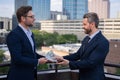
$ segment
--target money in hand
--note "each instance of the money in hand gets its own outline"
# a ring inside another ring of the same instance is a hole
[[[45,57],[50,61],[52,62],[56,62],[58,61],[54,58],[55,56],[55,55],[51,49],[49,52],[48,51]]]

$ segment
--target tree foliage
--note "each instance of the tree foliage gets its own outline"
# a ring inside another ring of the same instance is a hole
[[[38,48],[42,46],[43,44],[43,37],[42,33],[38,30],[33,30],[35,40],[36,44],[37,49]]]
[[[3,55],[4,51],[2,50],[0,50],[0,63],[4,61],[3,60],[4,54]]]
[[[55,44],[62,44],[69,43],[73,43],[77,42],[77,37],[73,34],[69,34],[59,35],[57,32],[53,33],[49,33],[45,31],[33,30],[33,31],[35,38],[37,48],[38,48],[44,45],[47,46],[49,46]]]

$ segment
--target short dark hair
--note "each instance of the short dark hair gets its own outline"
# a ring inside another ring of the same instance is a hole
[[[16,17],[17,15],[18,22],[21,22],[21,16],[22,16],[26,17],[28,12],[33,9],[32,8],[31,6],[22,6],[19,8],[18,9],[16,13]]]
[[[95,27],[98,28],[99,22],[99,18],[97,14],[98,13],[91,12],[90,13],[86,13],[83,17],[83,18],[87,18],[89,23],[95,22]]]

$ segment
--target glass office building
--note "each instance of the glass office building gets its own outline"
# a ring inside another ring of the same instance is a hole
[[[16,13],[17,9],[21,7],[22,6],[26,6],[28,1],[29,0],[15,0],[15,11]]]
[[[28,5],[32,6],[34,14],[35,14],[36,22],[40,21],[41,20],[49,20],[50,18],[50,0],[15,0],[15,12],[16,13],[17,9],[22,6],[27,6]],[[12,18],[12,29],[14,29],[18,24],[17,20],[16,15],[17,14],[14,14]]]
[[[50,18],[50,0],[28,0],[28,5],[31,5],[33,8],[33,12],[35,13],[35,17],[37,21],[42,20],[49,20]]]
[[[70,1],[66,0],[63,0],[63,14],[66,15],[67,15],[68,19],[71,20],[77,20],[82,19],[84,14],[88,12],[88,0],[68,0]]]
[[[12,17],[12,28],[13,30],[16,26],[17,28],[18,23],[17,19],[16,14],[17,9],[21,7],[22,6],[26,6],[28,4],[28,0],[14,0],[15,2],[14,1],[15,5],[15,8],[14,6],[15,12]]]

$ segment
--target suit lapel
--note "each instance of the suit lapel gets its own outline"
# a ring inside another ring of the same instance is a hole
[[[101,37],[101,32],[99,33],[86,45],[85,50],[82,55],[81,57],[83,58],[89,55],[90,55],[91,51],[93,51],[95,48],[97,44],[97,40]]]
[[[24,39],[25,40],[25,44],[29,45],[30,49],[29,47],[28,49],[32,50],[32,46],[27,36],[23,30],[18,26],[18,28],[20,32],[19,33]]]
[[[35,43],[34,34],[32,32],[32,36],[31,36],[33,40],[34,46],[34,52],[35,50]]]

